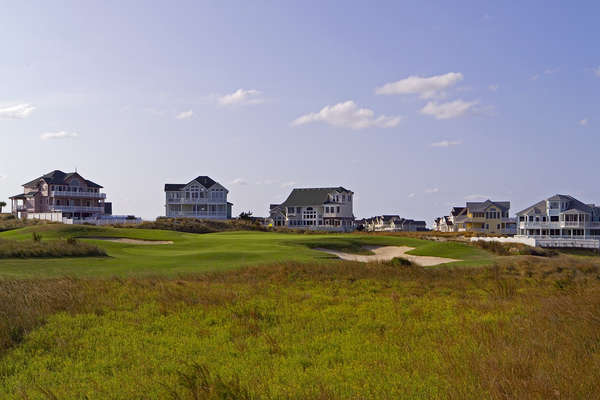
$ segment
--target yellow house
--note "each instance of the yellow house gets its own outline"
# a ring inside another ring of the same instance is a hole
[[[465,207],[453,207],[449,216],[443,217],[447,224],[437,223],[435,227],[438,230],[460,232],[476,232],[496,234],[516,234],[516,218],[509,218],[510,202],[506,201],[495,201],[487,200],[483,202],[467,202]]]
[[[516,220],[509,217],[510,202],[506,201],[495,201],[487,200],[483,202],[466,202],[465,218],[461,223],[464,227],[464,231],[471,232],[477,232],[499,234],[516,234]]]

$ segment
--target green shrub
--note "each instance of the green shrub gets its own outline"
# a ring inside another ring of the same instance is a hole
[[[416,265],[409,260],[404,258],[396,257],[395,257],[388,263],[394,266],[398,266],[407,267],[415,266]]]

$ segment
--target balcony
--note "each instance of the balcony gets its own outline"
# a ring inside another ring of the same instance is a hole
[[[209,211],[189,212],[185,212],[169,211],[166,217],[179,217],[202,218],[218,218],[227,219],[227,212],[213,212]]]
[[[99,207],[77,206],[56,205],[52,205],[48,208],[52,211],[71,212],[84,212],[99,213],[103,213],[104,211],[104,207]]]
[[[561,221],[543,222],[539,221],[533,222],[526,221],[522,221],[518,223],[520,229],[549,229],[572,228],[600,228],[600,221]]]
[[[105,199],[106,197],[106,193],[92,192],[68,191],[51,191],[50,194],[51,197],[77,197],[84,198]]]
[[[169,204],[223,204],[227,203],[227,199],[210,199],[206,198],[192,199],[177,198],[173,199],[169,198],[166,200],[168,205]]]

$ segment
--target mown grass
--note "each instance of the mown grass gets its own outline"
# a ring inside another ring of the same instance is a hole
[[[163,277],[93,279],[0,280],[0,338],[2,345],[0,364],[0,398],[38,399],[61,398],[123,399],[140,398],[217,399],[227,398],[368,399],[411,398],[434,399],[509,399],[596,398],[600,371],[600,273],[597,260],[564,256],[545,258],[524,256],[493,267],[427,269],[390,264],[330,263],[291,263],[169,278]]]
[[[353,234],[304,234],[250,231],[197,234],[160,230],[85,226],[79,225],[46,224],[27,227],[0,233],[0,239],[29,240],[34,232],[40,235],[47,241],[79,238],[104,250],[110,257],[71,258],[26,260],[16,259],[0,259],[0,276],[13,277],[90,276],[133,276],[162,274],[172,276],[184,273],[226,270],[252,265],[262,265],[289,261],[298,262],[338,262],[335,257],[313,249],[319,247],[361,252],[362,246],[392,245],[413,247],[424,254],[463,260],[450,265],[489,265],[494,259],[492,254],[464,243],[452,242],[433,242],[412,237],[385,235]],[[93,239],[93,237],[116,237],[149,240],[172,241],[174,244],[149,246],[121,243],[115,243]]]

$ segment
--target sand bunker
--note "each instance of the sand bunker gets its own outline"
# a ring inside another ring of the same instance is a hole
[[[136,239],[122,238],[106,237],[85,237],[82,239],[88,239],[108,241],[118,243],[130,244],[143,245],[158,245],[173,244],[173,242],[171,241],[148,240]]]
[[[405,254],[406,252],[414,249],[415,248],[404,246],[389,246],[379,247],[369,246],[363,248],[370,250],[376,254],[372,255],[361,255],[346,253],[338,251],[320,248],[315,249],[317,250],[331,254],[345,260],[363,262],[375,262],[388,261],[396,257],[403,258],[421,266],[432,266],[461,260],[440,257],[426,256],[420,256]]]

